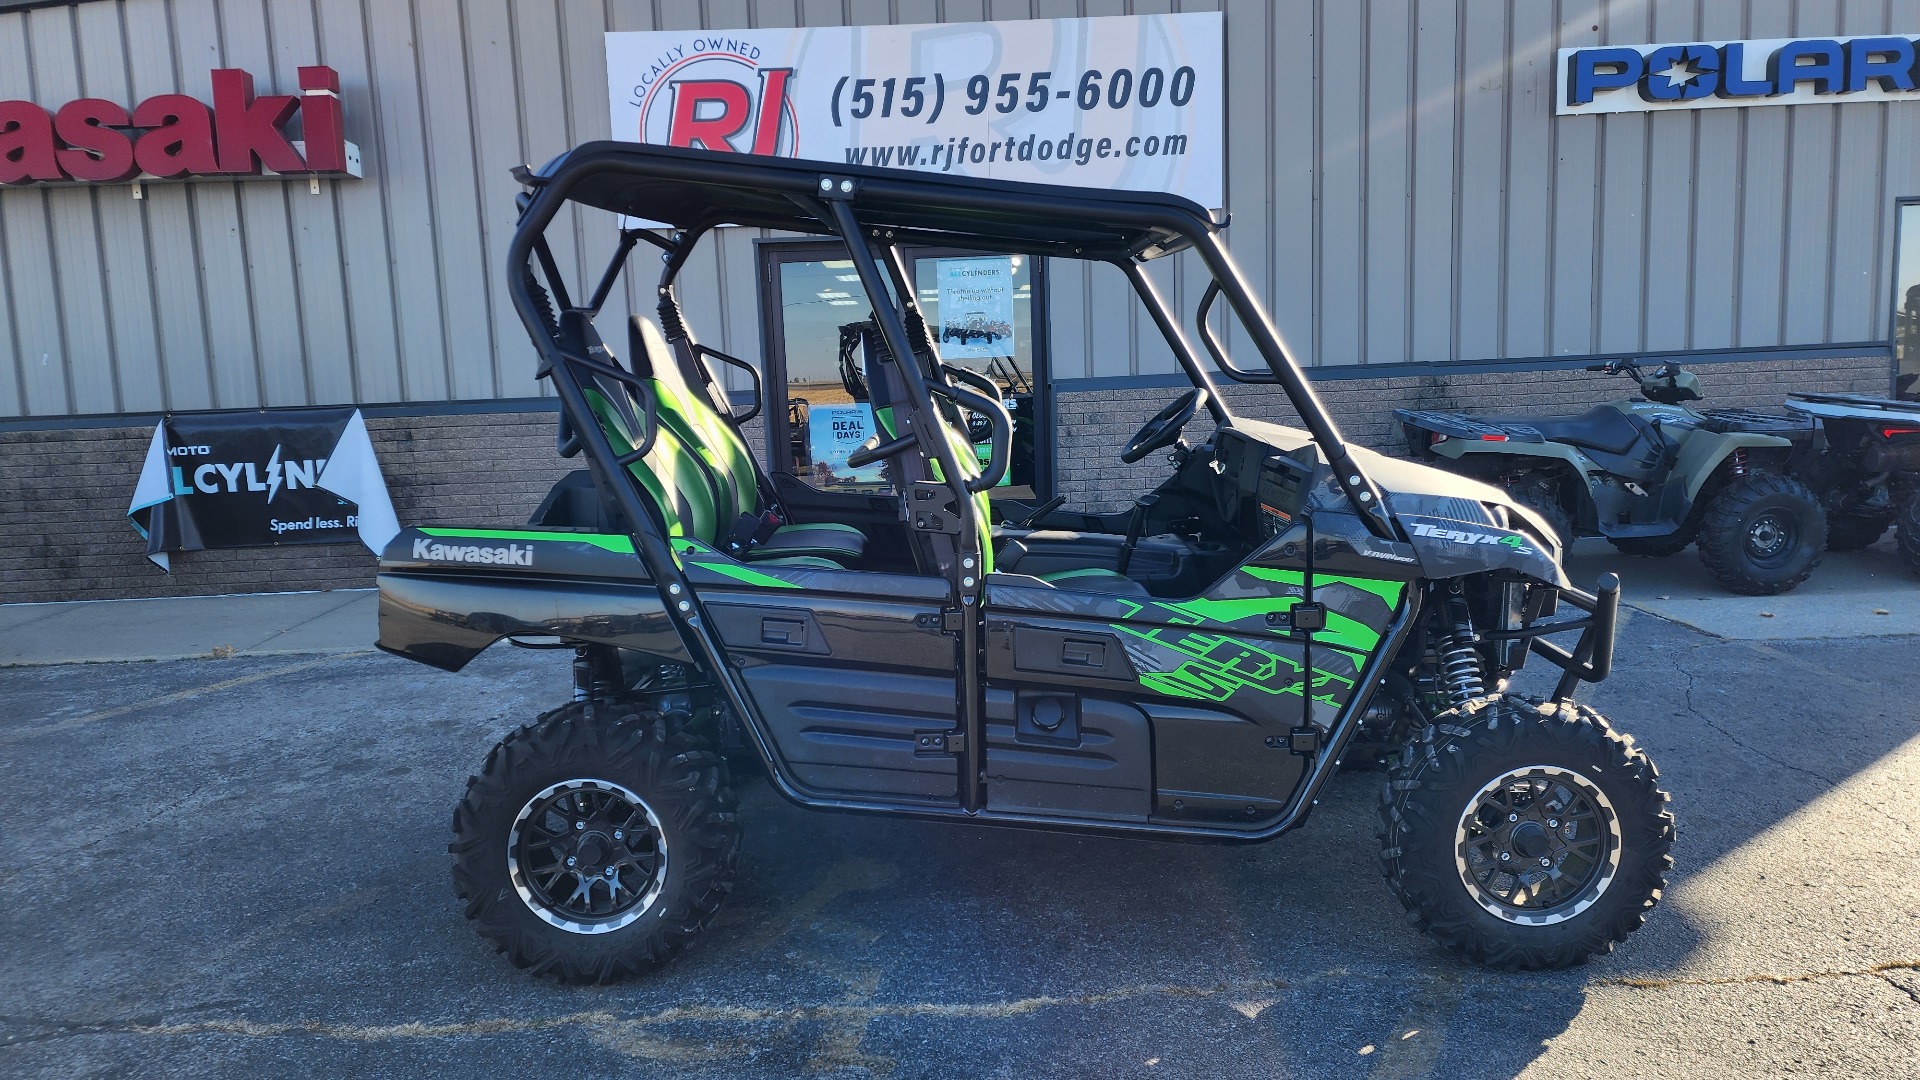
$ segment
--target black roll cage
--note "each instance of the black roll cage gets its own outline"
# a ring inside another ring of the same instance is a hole
[[[513,172],[527,189],[507,255],[509,294],[539,353],[538,377],[551,379],[562,406],[562,450],[584,450],[600,492],[622,512],[680,636],[739,718],[782,794],[817,809],[874,810],[947,818],[952,811],[845,799],[807,790],[792,778],[711,631],[656,512],[621,475],[653,439],[655,402],[642,379],[589,355],[565,331],[570,320],[591,319],[605,303],[634,247],[644,240],[664,252],[656,296],[669,332],[686,336],[672,287],[700,237],[724,223],[836,235],[845,245],[873,308],[880,335],[901,366],[920,415],[933,415],[935,395],[998,418],[995,443],[1001,456],[1008,441],[1004,406],[976,390],[929,376],[915,357],[939,358],[919,315],[900,249],[904,245],[957,246],[1110,262],[1127,277],[1219,425],[1232,426],[1233,416],[1180,326],[1180,320],[1145,271],[1145,261],[1179,250],[1195,249],[1213,277],[1205,305],[1224,294],[1272,376],[1234,367],[1202,320],[1202,338],[1230,378],[1281,385],[1360,519],[1382,539],[1401,539],[1377,487],[1362,469],[1220,241],[1219,228],[1199,205],[1166,195],[1117,195],[1038,185],[926,179],[912,173],[618,143],[583,144],[536,173],[523,166]],[[939,462],[959,524],[951,589],[965,663],[957,687],[960,729],[966,737],[958,777],[960,812],[977,821],[1061,828],[1093,828],[1089,823],[1040,814],[986,811],[982,610],[986,586],[974,494],[993,467],[970,483],[947,439],[928,437],[921,446]],[[683,198],[671,238],[627,227],[586,306],[574,307],[544,233],[569,200],[645,218],[649,207],[619,187],[621,179],[679,185],[669,193]],[[1265,840],[1300,824],[1343,750],[1387,665],[1418,619],[1420,605],[1414,593],[1362,673],[1362,687],[1280,816],[1261,830],[1238,831],[1157,823],[1099,826],[1096,831],[1126,831],[1189,839]],[[612,378],[633,389],[642,411],[642,447],[618,454],[595,419],[580,379],[583,374]],[[750,170],[753,195],[739,194],[733,207],[704,207],[699,188],[737,188]],[[1026,220],[1067,225],[1018,233]],[[862,212],[871,204],[893,212]]]

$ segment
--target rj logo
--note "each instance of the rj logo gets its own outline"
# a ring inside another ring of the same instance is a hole
[[[758,68],[759,84],[754,90],[731,78],[682,79],[672,83],[667,142],[670,146],[771,155],[778,153],[783,115],[789,112],[788,89],[794,69],[790,68]],[[742,146],[735,141],[751,128],[750,144]]]

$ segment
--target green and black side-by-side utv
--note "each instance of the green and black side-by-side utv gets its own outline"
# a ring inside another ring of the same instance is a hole
[[[1606,951],[1640,925],[1663,891],[1674,825],[1652,761],[1572,693],[1610,670],[1619,582],[1607,575],[1590,594],[1565,579],[1553,530],[1494,487],[1348,445],[1239,275],[1206,211],[1175,196],[1006,183],[618,143],[593,143],[519,176],[527,191],[510,251],[510,293],[561,403],[561,453],[585,455],[587,481],[564,480],[526,529],[411,528],[385,551],[379,576],[381,648],[450,671],[502,638],[572,650],[573,700],[508,735],[488,756],[454,812],[454,884],[481,932],[517,963],[571,981],[604,981],[661,964],[705,928],[734,881],[740,834],[734,776],[757,771],[784,797],[806,807],[1171,840],[1263,841],[1301,825],[1345,760],[1385,758],[1378,847],[1387,881],[1419,926],[1466,955],[1499,967],[1554,968]],[[987,496],[1008,466],[1013,428],[997,382],[940,360],[901,252],[906,244],[1105,262],[1123,271],[1193,384],[1133,436],[1121,460],[1169,450],[1168,476],[1119,521],[1067,513],[1079,531],[1047,528],[1044,514],[996,524]],[[798,513],[752,455],[713,367],[741,362],[698,343],[680,315],[674,281],[695,245],[722,223],[836,237],[845,243],[878,329],[863,372],[878,431],[849,464],[884,462],[893,495],[821,494]],[[569,205],[670,224],[668,232],[628,231],[590,295],[568,289],[543,234]],[[638,317],[605,338],[594,320],[639,242],[663,249],[657,320]],[[1281,386],[1307,430],[1235,415],[1214,388],[1214,375]],[[1181,251],[1212,279],[1192,321],[1184,324],[1146,274],[1148,261]],[[1507,681],[1531,654],[1562,672],[1544,701],[1507,693]],[[1223,298],[1259,362],[1230,361],[1204,315]],[[991,439],[984,463],[968,430],[983,419]]]

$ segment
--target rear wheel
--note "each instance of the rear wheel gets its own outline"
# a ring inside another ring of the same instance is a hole
[[[1735,478],[1715,495],[1703,515],[1698,542],[1701,561],[1728,591],[1746,595],[1769,595],[1790,591],[1805,580],[1819,560],[1826,543],[1826,517],[1818,500],[1807,486],[1790,477],[1756,472]]]
[[[1896,514],[1890,510],[1874,513],[1840,513],[1829,515],[1826,549],[1830,551],[1857,551],[1875,544],[1895,522]]]
[[[1509,969],[1561,969],[1605,953],[1639,927],[1663,894],[1675,825],[1653,763],[1593,709],[1573,703],[1537,703],[1512,696],[1484,697],[1442,714],[1407,741],[1383,788],[1379,835],[1385,876],[1416,927],[1478,963]]]
[[[1506,487],[1507,493],[1516,503],[1541,515],[1555,534],[1564,554],[1575,537],[1571,517],[1559,500],[1557,488],[1551,481],[1535,479],[1512,484]]]
[[[1910,571],[1920,575],[1920,493],[1908,499],[1898,521],[1897,535],[1898,547],[1903,560]]]
[[[711,919],[733,882],[739,835],[726,767],[705,741],[690,734],[676,715],[646,715],[630,704],[606,704],[592,711],[579,702],[551,712],[511,734],[492,750],[479,776],[472,777],[454,815],[454,885],[477,929],[516,965],[571,983],[603,983],[658,966],[692,941]]]

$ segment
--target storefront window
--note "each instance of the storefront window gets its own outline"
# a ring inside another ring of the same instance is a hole
[[[1920,401],[1920,203],[1903,203],[1898,207],[1896,248],[1898,252],[1893,303],[1892,339],[1895,357],[1895,390],[1898,397]]]
[[[856,470],[847,466],[845,457],[870,437],[874,426],[860,375],[862,360],[856,344],[850,353],[841,347],[842,329],[866,319],[870,309],[851,260],[829,259],[817,261],[781,261],[778,274],[782,353],[785,371],[786,459],[783,463],[796,477],[821,490],[855,492],[891,490],[877,464]]]
[[[825,249],[790,247],[771,251],[778,350],[769,373],[772,385],[785,385],[784,411],[775,421],[770,465],[821,491],[855,493],[892,491],[878,464],[851,469],[845,457],[874,434],[874,420],[864,387],[865,354],[858,328],[872,313],[851,260],[826,257]],[[1014,453],[1002,490],[1031,499],[1035,490],[1036,352],[1034,341],[1035,278],[1033,260],[1026,256],[923,249],[909,252],[920,305],[944,360],[983,372],[1000,384],[1015,425]],[[991,453],[989,426],[976,421],[976,447],[983,459]]]
[[[1031,259],[1020,255],[967,255],[924,256],[915,260],[915,280],[919,304],[933,332],[943,360],[973,368],[993,378],[1000,386],[1014,423],[1013,456],[1001,487],[1032,489],[1034,458],[1033,301]],[[991,454],[991,428],[977,420],[973,434],[976,450],[983,461]]]

